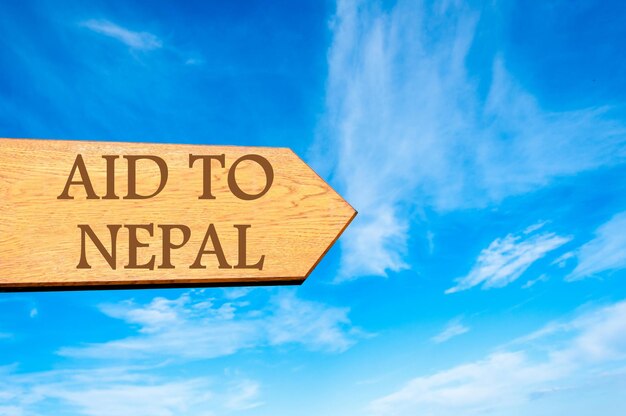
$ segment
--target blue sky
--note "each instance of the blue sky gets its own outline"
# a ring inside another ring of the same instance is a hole
[[[195,2],[50,1],[6,2],[0,7],[0,137],[21,137],[244,145],[287,146],[303,157],[359,211],[358,217],[302,287],[0,294],[0,415],[271,415],[623,415],[626,410],[626,186],[626,57],[624,50],[626,7],[618,2],[566,1],[534,2],[311,1],[291,2]]]

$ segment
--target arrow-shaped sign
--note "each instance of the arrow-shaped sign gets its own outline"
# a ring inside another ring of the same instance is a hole
[[[0,290],[37,290],[165,286],[169,287],[271,284],[298,284],[304,281],[356,214],[355,210],[288,148],[181,145],[13,139],[0,139]]]

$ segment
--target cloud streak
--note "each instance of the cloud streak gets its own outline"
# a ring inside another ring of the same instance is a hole
[[[599,227],[595,232],[595,237],[578,249],[576,255],[578,263],[574,270],[566,277],[566,281],[578,280],[605,272],[617,270],[626,268],[626,212],[622,212],[615,215],[607,222]]]
[[[124,44],[134,50],[148,51],[158,49],[162,47],[162,42],[156,35],[146,32],[140,32],[132,31],[107,20],[99,19],[91,19],[81,23],[81,25],[96,33],[112,38]]]
[[[292,290],[237,289],[225,291],[190,290],[175,298],[156,297],[145,303],[138,303],[132,300],[100,305],[98,310],[110,317],[124,322],[133,335],[105,342],[61,348],[57,353],[71,359],[71,366],[52,371],[20,373],[17,365],[0,368],[0,413],[10,415],[47,414],[51,412],[89,416],[124,414],[167,416],[182,414],[204,416],[245,411],[263,406],[262,386],[259,381],[239,374],[236,369],[226,368],[210,376],[192,366],[179,374],[176,364],[214,359],[247,350],[266,348],[279,348],[284,351],[291,347],[328,353],[339,353],[348,349],[365,334],[352,325],[348,316],[349,310],[299,298]]]
[[[447,323],[447,324],[443,330],[432,338],[431,339],[434,343],[439,344],[447,341],[453,338],[469,332],[470,328],[462,324],[460,318],[456,318]]]
[[[482,359],[428,375],[417,377],[409,381],[396,391],[373,401],[369,408],[371,414],[394,415],[434,414],[443,416],[459,414],[472,415],[488,413],[498,415],[510,414],[514,410],[520,414],[535,414],[524,409],[535,401],[560,391],[579,388],[588,389],[590,384],[608,378],[602,370],[606,364],[611,368],[626,359],[626,301],[616,303],[588,311],[567,322],[553,323],[531,335],[517,341],[517,349],[508,348],[488,355]]]
[[[222,380],[218,383],[210,377],[188,377],[181,379],[170,375],[166,377],[155,375],[151,368],[127,367],[76,369],[29,373],[19,373],[9,370],[4,372],[0,381],[0,410],[3,415],[26,415],[58,413],[87,416],[103,416],[123,414],[131,414],[139,416],[172,416],[182,414],[204,416],[212,414],[207,412],[208,408],[225,412],[248,409],[261,406],[259,384],[253,380],[243,379]]]
[[[509,234],[505,237],[494,240],[487,248],[482,250],[475,264],[467,275],[457,280],[457,284],[444,292],[448,294],[455,293],[480,285],[484,289],[504,287],[516,280],[535,262],[551,251],[556,249],[572,239],[568,237],[564,237],[548,232],[535,232],[542,227],[531,226],[525,232],[518,234]]]
[[[353,327],[348,317],[348,309],[333,307],[320,303],[300,299],[291,292],[283,291],[273,297],[264,305],[256,304],[253,309],[247,301],[233,301],[205,297],[203,292],[191,291],[176,299],[155,298],[148,304],[136,304],[130,301],[100,307],[103,313],[138,328],[137,334],[130,337],[98,344],[91,344],[80,347],[66,347],[58,351],[60,355],[77,358],[145,360],[193,360],[208,359],[230,355],[242,350],[266,346],[282,346],[297,345],[309,350],[336,353],[346,351],[364,334],[357,328]]]
[[[331,170],[335,181],[360,214],[341,240],[342,253],[339,280],[349,280],[365,275],[383,276],[409,268],[407,260],[408,239],[414,224],[410,214],[426,209],[442,212],[497,204],[508,196],[526,193],[548,185],[561,177],[624,161],[625,127],[609,117],[606,107],[557,112],[544,110],[538,101],[512,78],[501,56],[492,56],[492,68],[471,73],[467,63],[471,50],[481,40],[475,37],[478,22],[485,17],[462,2],[442,2],[429,6],[419,2],[400,0],[391,10],[357,1],[339,1],[332,24],[333,42],[329,54],[329,76],[327,86],[327,111],[318,140],[312,151],[318,168]],[[478,78],[488,87],[486,93],[478,87]]]

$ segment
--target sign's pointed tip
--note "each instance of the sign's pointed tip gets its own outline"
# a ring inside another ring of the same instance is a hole
[[[338,240],[355,218],[358,213],[351,205],[346,202],[347,207],[350,209],[351,213],[347,218],[344,224],[329,244],[312,265],[304,277],[303,281],[307,279],[313,271],[318,265],[335,244],[337,240]]]

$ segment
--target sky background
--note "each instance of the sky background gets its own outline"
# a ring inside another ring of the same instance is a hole
[[[360,212],[352,225],[301,287],[115,291],[0,294],[0,415],[135,416],[284,415],[623,415],[626,411],[626,153],[626,5],[610,1],[475,2],[447,1],[183,1],[5,1],[0,6],[0,137],[279,146],[292,147]]]

